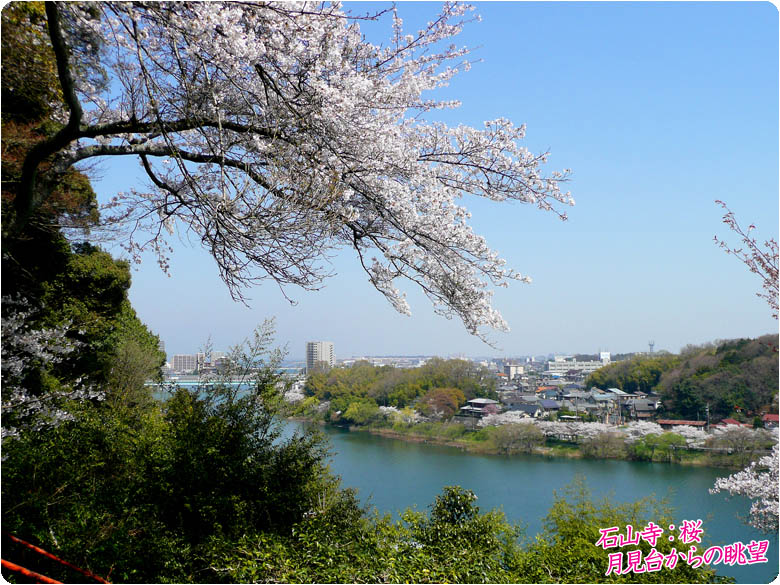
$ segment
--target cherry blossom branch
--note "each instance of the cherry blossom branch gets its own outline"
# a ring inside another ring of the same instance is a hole
[[[715,200],[727,212],[723,217],[723,222],[740,237],[745,248],[732,248],[722,240],[715,236],[714,241],[727,253],[735,256],[746,265],[751,272],[757,274],[762,280],[763,293],[755,293],[761,298],[766,300],[773,312],[773,317],[778,320],[778,287],[780,283],[778,269],[778,242],[773,238],[765,241],[762,248],[751,234],[755,227],[752,223],[747,230],[743,229],[737,221],[733,213],[723,201]]]
[[[343,12],[338,4],[280,3],[99,3],[90,12],[79,2],[47,5],[62,89],[71,112],[69,131],[47,147],[54,175],[87,160],[117,156],[137,157],[149,180],[149,185],[116,195],[102,215],[107,223],[129,227],[124,246],[137,262],[145,249],[154,251],[162,268],[168,267],[168,238],[179,229],[195,235],[214,258],[233,299],[244,301],[249,287],[266,279],[315,291],[330,273],[325,266],[331,254],[344,246],[354,249],[373,286],[402,314],[410,310],[396,284],[404,279],[420,287],[441,315],[460,318],[469,332],[486,340],[484,328],[507,329],[507,324],[492,306],[492,287],[529,279],[510,268],[469,225],[470,214],[459,202],[466,194],[501,202],[513,200],[567,217],[561,209],[575,202],[562,188],[570,171],[544,173],[548,153],[533,154],[521,145],[526,129],[500,117],[477,128],[448,126],[425,119],[431,110],[456,107],[458,102],[427,99],[426,92],[445,86],[459,71],[468,69],[468,50],[450,43],[467,20],[468,6],[446,2],[439,16],[414,34],[404,34],[401,20],[393,10],[390,44],[375,46],[362,37],[358,18]],[[98,69],[109,71],[114,86],[98,87],[76,73]],[[26,175],[26,188],[45,198],[47,184],[33,172]],[[96,37],[99,52],[76,51],[72,39]],[[78,33],[54,38],[64,22]]]

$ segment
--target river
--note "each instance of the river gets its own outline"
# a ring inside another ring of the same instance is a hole
[[[747,516],[750,502],[743,498],[728,499],[721,494],[711,495],[708,491],[717,477],[730,474],[729,470],[668,464],[607,460],[588,460],[519,455],[510,457],[472,454],[454,448],[414,443],[322,426],[332,445],[331,470],[342,478],[342,486],[357,488],[361,501],[383,512],[395,512],[413,506],[426,510],[444,485],[458,485],[476,492],[481,509],[501,508],[510,521],[524,523],[529,538],[541,531],[543,518],[553,503],[553,491],[563,489],[578,476],[583,476],[595,499],[607,496],[616,502],[630,502],[646,496],[668,497],[677,521],[703,519],[703,543],[708,546],[769,539],[768,563],[742,567],[738,566],[717,565],[718,573],[734,577],[738,583],[770,583],[778,574],[778,535],[768,537],[743,524],[738,518]],[[301,423],[291,423],[294,430]]]

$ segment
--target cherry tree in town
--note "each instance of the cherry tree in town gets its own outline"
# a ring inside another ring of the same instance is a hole
[[[172,236],[178,233],[199,241],[212,256],[234,300],[246,300],[247,288],[266,279],[278,284],[284,293],[289,285],[315,290],[329,274],[328,256],[342,247],[352,249],[372,284],[402,314],[411,311],[398,283],[408,280],[421,288],[442,316],[460,318],[469,332],[485,339],[484,328],[507,329],[507,323],[491,305],[492,288],[530,279],[510,268],[469,225],[469,213],[459,200],[465,196],[526,203],[566,218],[563,208],[574,201],[561,187],[569,171],[542,172],[548,153],[531,153],[521,144],[526,129],[503,118],[488,121],[480,128],[447,125],[431,119],[434,110],[456,107],[458,102],[429,99],[426,92],[445,86],[454,75],[469,68],[468,50],[450,43],[470,17],[470,7],[445,3],[440,15],[420,30],[407,32],[394,11],[353,18],[336,3],[50,3],[46,3],[48,36],[54,51],[64,104],[61,130],[31,150],[25,161],[13,219],[19,229],[50,194],[57,177],[70,168],[106,157],[134,157],[145,172],[149,183],[119,192],[103,216],[126,227],[125,247],[137,259],[146,250],[155,252],[162,267],[167,269]],[[392,36],[381,46],[367,42],[360,31],[361,20],[387,17]]]
[[[623,431],[626,437],[626,442],[632,443],[650,435],[661,435],[664,431],[660,425],[651,421],[634,421],[627,424]]]
[[[699,447],[704,445],[709,437],[708,433],[701,429],[685,425],[674,425],[670,431],[681,436],[686,440],[687,447]]]
[[[490,414],[482,417],[477,424],[481,427],[496,426],[500,426],[508,424],[535,424],[535,420],[525,413],[521,411],[508,410],[506,412]]]

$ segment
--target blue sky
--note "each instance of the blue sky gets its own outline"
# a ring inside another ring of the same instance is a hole
[[[168,354],[194,352],[210,335],[216,349],[241,341],[265,317],[275,317],[279,345],[288,344],[290,358],[303,357],[306,340],[333,340],[338,358],[369,354],[507,355],[644,351],[652,339],[656,348],[677,351],[685,344],[778,332],[767,303],[756,297],[761,280],[714,244],[713,235],[738,243],[721,220],[723,212],[713,200],[724,199],[744,224],[757,223],[759,238],[778,237],[778,11],[770,2],[620,3],[501,2],[475,4],[482,21],[468,25],[455,42],[471,47],[478,62],[437,95],[462,101],[463,107],[440,114],[443,121],[477,126],[500,115],[527,125],[526,146],[533,151],[551,150],[548,170],[571,168],[574,174],[568,186],[577,202],[567,222],[528,206],[463,200],[473,214],[473,226],[517,270],[534,278],[532,284],[515,284],[494,294],[495,305],[510,324],[511,332],[491,335],[500,349],[494,350],[466,333],[461,323],[436,316],[425,296],[407,287],[413,317],[398,315],[372,287],[348,250],[332,259],[335,275],[320,292],[287,291],[298,303],[292,307],[271,281],[248,292],[250,307],[233,303],[208,254],[183,242],[174,253],[170,279],[160,272],[151,256],[134,273],[130,297],[141,319],[165,341]],[[95,187],[104,199],[139,179],[135,161],[109,161]],[[411,31],[436,15],[438,3],[398,3],[398,12]],[[365,29],[375,42],[391,31],[388,20]],[[347,3],[345,7],[362,14],[372,5]]]

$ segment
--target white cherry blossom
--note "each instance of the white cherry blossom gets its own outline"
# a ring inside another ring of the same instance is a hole
[[[149,178],[148,190],[125,189],[110,205],[110,218],[129,227],[125,246],[133,256],[152,249],[166,268],[170,251],[167,241],[176,230],[195,236],[212,255],[233,297],[244,301],[247,288],[265,279],[310,290],[319,288],[328,272],[327,259],[336,249],[351,248],[368,275],[369,281],[402,314],[411,310],[397,285],[406,279],[422,289],[442,316],[460,318],[469,332],[485,339],[484,328],[507,329],[507,324],[491,304],[493,287],[531,279],[511,269],[469,225],[463,197],[529,203],[565,218],[560,208],[574,202],[561,188],[569,171],[543,173],[548,153],[531,153],[521,144],[527,129],[503,118],[485,122],[482,128],[446,125],[429,119],[431,110],[456,107],[458,102],[428,99],[426,92],[446,86],[452,77],[469,66],[467,49],[450,44],[470,15],[471,7],[445,2],[440,15],[420,31],[406,32],[394,10],[391,15],[392,41],[378,46],[366,41],[360,32],[361,19],[345,13],[338,3],[275,2],[75,3],[46,3],[52,40],[69,119],[63,130],[28,157],[16,206],[20,223],[48,196],[47,181],[35,177],[41,162],[51,156],[55,172],[96,157],[135,156]]]
[[[749,524],[762,531],[775,534],[778,530],[778,469],[780,465],[778,455],[780,446],[775,445],[771,454],[763,457],[756,462],[751,463],[747,468],[728,477],[716,479],[714,488],[710,489],[710,493],[718,493],[726,491],[733,495],[739,495],[747,497],[753,500],[750,511]]]
[[[3,416],[2,439],[18,436],[20,427],[41,430],[55,426],[73,418],[64,406],[68,401],[103,400],[105,393],[95,389],[80,378],[71,382],[69,387],[39,395],[31,393],[24,383],[25,377],[36,368],[46,368],[64,361],[84,344],[67,337],[70,327],[70,322],[57,327],[41,329],[31,325],[35,310],[25,298],[5,296],[2,300],[2,412]]]

